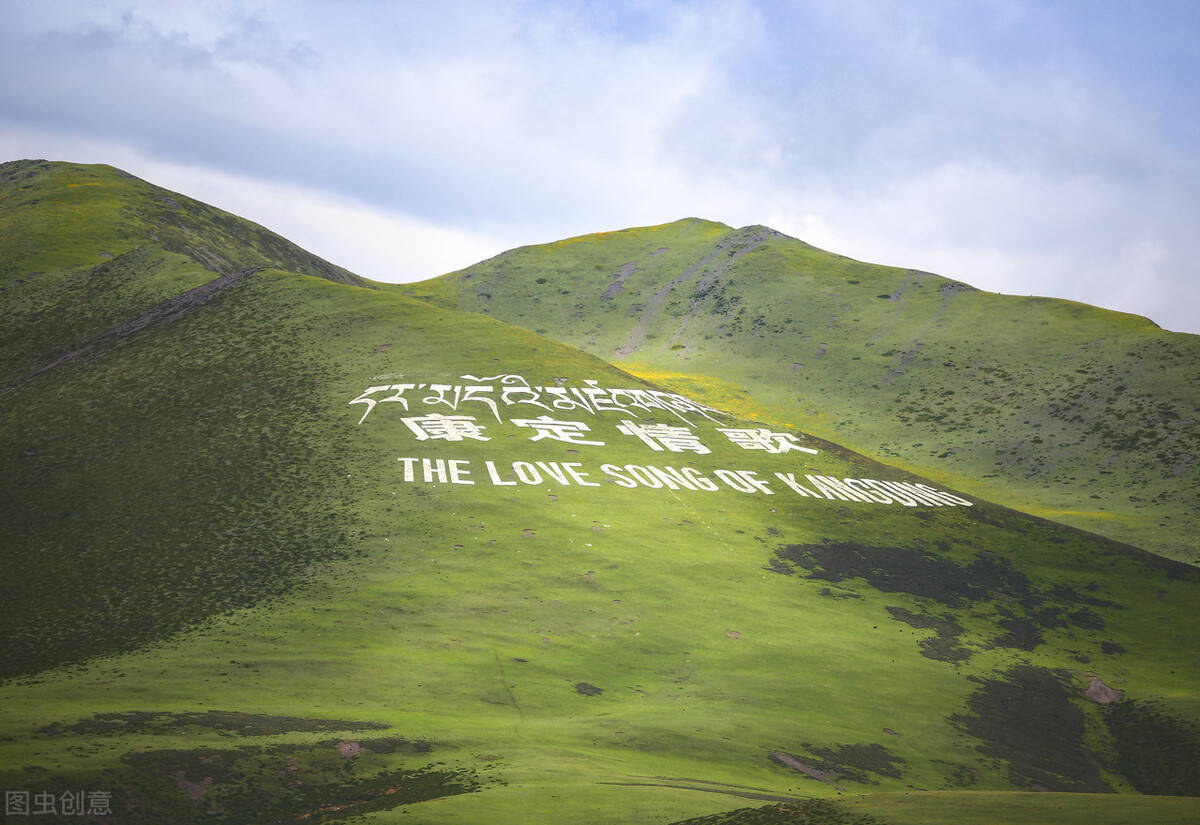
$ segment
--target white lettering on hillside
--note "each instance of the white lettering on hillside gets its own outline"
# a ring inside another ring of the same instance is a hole
[[[719,439],[742,450],[782,457],[786,464],[819,451],[802,444],[803,434],[773,431],[765,427],[715,427],[701,432],[685,415],[700,416],[720,426],[719,411],[675,393],[637,388],[603,388],[593,379],[581,387],[563,386],[567,379],[556,379],[556,386],[533,386],[519,374],[487,376],[462,375],[463,384],[416,382],[372,385],[348,404],[365,406],[360,425],[379,404],[395,403],[401,412],[398,419],[414,441],[432,445],[444,441],[487,454],[519,435],[531,442],[555,442],[581,448],[567,451],[602,455],[606,437],[643,450],[652,461],[678,461],[705,456],[721,461],[709,446]],[[751,469],[678,467],[672,464],[602,463],[592,470],[583,461],[483,460],[481,466],[467,458],[398,457],[404,484],[516,488],[532,486],[644,489],[708,493],[729,490],[746,495],[790,495],[815,501],[907,507],[971,507],[971,500],[919,483],[824,475],[817,472],[775,471],[769,477]],[[596,427],[579,417],[610,412],[619,413],[619,420]],[[481,420],[472,413],[484,411],[492,413]],[[676,417],[663,423],[664,412]]]
[[[965,498],[919,483],[858,478],[841,478],[811,474],[804,475],[807,485],[799,481],[793,473],[776,472],[772,475],[783,487],[778,491],[816,500],[913,507],[970,507],[974,504]],[[771,480],[761,478],[755,470],[718,468],[706,473],[691,467],[603,463],[598,468],[601,481],[626,489],[656,489],[716,492],[724,487],[745,494],[775,495]],[[500,462],[485,460],[482,474],[493,487],[537,486],[542,485],[600,487],[602,482],[593,480],[597,473],[584,469],[583,462],[537,461]],[[402,477],[405,483],[471,485],[476,483],[470,460],[401,457]]]
[[[684,414],[698,415],[714,423],[722,423],[713,416],[725,414],[677,393],[637,388],[601,388],[595,380],[586,380],[583,387],[562,386],[567,379],[556,379],[556,386],[531,386],[522,375],[508,374],[481,377],[465,373],[462,380],[481,383],[459,384],[416,382],[372,385],[347,404],[366,406],[358,422],[360,426],[379,404],[395,403],[403,413],[399,419],[417,441],[489,442],[502,435],[506,425],[522,430],[530,441],[554,441],[593,449],[606,446],[590,424],[575,417],[613,411],[623,415],[615,427],[620,436],[638,441],[650,451],[707,455],[713,452],[704,439],[714,437],[711,432],[702,435]],[[723,439],[742,449],[781,455],[796,452],[818,455],[818,450],[801,445],[802,434],[772,431],[765,427],[717,427],[713,428]],[[470,404],[481,404],[492,414],[487,425],[471,414]],[[644,421],[637,413],[669,413],[679,421]],[[501,407],[506,414],[510,412],[528,412],[531,417],[501,417]]]
[[[371,386],[348,403],[366,406],[358,424],[363,423],[379,404],[392,402],[409,412],[411,402],[430,407],[444,407],[453,413],[466,404],[480,404],[487,408],[498,423],[502,421],[500,407],[531,407],[544,412],[539,416],[559,412],[593,415],[605,412],[630,413],[668,412],[692,427],[692,422],[686,415],[700,416],[718,424],[720,411],[676,393],[642,388],[601,388],[596,380],[585,380],[583,387],[547,386],[532,386],[520,375],[503,374],[489,377],[459,376],[471,384],[417,383],[396,383]]]

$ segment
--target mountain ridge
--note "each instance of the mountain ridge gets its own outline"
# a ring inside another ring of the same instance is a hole
[[[736,229],[693,219],[517,249],[433,280],[396,287],[410,294],[547,332],[639,374],[726,403],[747,392],[770,408],[773,422],[799,426],[906,468],[1022,509],[1196,563],[1192,512],[1200,497],[1200,369],[1200,336],[1163,331],[1149,319],[1058,299],[994,295],[934,274],[853,261],[757,226]]]

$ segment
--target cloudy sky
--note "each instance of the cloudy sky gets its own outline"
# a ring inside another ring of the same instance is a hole
[[[376,280],[409,281],[456,269],[514,246],[695,215],[739,226],[758,222],[852,258],[938,272],[993,291],[1063,297],[1148,316],[1169,330],[1200,331],[1200,2],[962,0],[741,2],[66,2],[3,0],[0,4],[0,160],[33,157],[109,163],[255,220],[329,259]]]

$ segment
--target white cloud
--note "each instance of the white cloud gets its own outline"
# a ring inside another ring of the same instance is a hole
[[[520,244],[517,239],[491,236],[434,224],[416,217],[367,205],[353,199],[303,187],[230,174],[197,166],[188,166],[151,158],[134,148],[116,143],[28,131],[10,132],[0,135],[0,158],[39,157],[85,163],[107,163],[163,187],[192,197],[256,222],[328,260],[365,277],[386,282],[408,282],[451,272]]]
[[[22,153],[102,160],[253,218],[317,253],[371,277],[411,279],[444,271],[520,244],[695,215],[734,224],[763,223],[851,257],[936,271],[989,289],[1067,297],[1145,314],[1169,328],[1200,331],[1193,262],[1200,254],[1192,227],[1200,207],[1200,174],[1185,123],[1196,102],[1148,69],[1125,83],[1109,64],[1115,46],[1127,60],[1187,60],[1144,33],[1126,38],[1115,15],[1101,28],[1065,9],[995,0],[975,15],[951,3],[806,4],[794,7],[764,3],[631,3],[627,5],[449,3],[432,10],[384,5],[205,4],[138,3],[132,12],[66,3],[21,7],[8,36],[0,26],[0,69],[25,81],[0,90],[0,131],[47,141]]]
[[[365,277],[386,282],[410,282],[458,270],[519,244],[515,241],[436,225],[422,219],[365,205],[347,198],[290,185],[239,178],[206,170],[153,168],[157,178],[179,180],[194,197],[221,202],[227,210],[243,216],[268,215],[272,230],[290,239],[304,238],[306,249]]]
[[[892,184],[881,191],[840,192],[825,190],[791,202],[778,201],[766,222],[815,245],[865,261],[932,271],[990,291],[1064,298],[1147,316],[1166,329],[1200,332],[1196,301],[1200,285],[1190,265],[1200,254],[1200,242],[1190,230],[1186,205],[1168,185],[1141,186],[1090,177],[1053,179],[989,166],[952,164]]]

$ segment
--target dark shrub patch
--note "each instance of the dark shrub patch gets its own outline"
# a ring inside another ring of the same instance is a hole
[[[917,613],[898,607],[888,607],[887,611],[895,619],[918,629],[933,629],[938,633],[935,637],[924,639],[919,642],[923,656],[942,661],[962,661],[968,659],[973,654],[967,649],[959,645],[958,639],[964,631],[951,614],[944,614],[939,618]]]
[[[1013,615],[998,620],[998,624],[1008,632],[995,641],[998,646],[1016,648],[1029,651],[1034,649],[1045,641],[1037,625],[1029,620]]]
[[[1010,779],[1014,784],[1054,791],[1087,792],[1112,792],[1111,788],[1102,780],[1098,768],[1082,750],[1085,727],[1085,715],[1071,700],[1074,691],[1065,683],[1066,675],[1037,667],[1022,665],[1009,669],[1000,679],[978,680],[981,687],[967,700],[967,713],[952,715],[949,720],[959,729],[980,740],[979,752],[1008,761]]]
[[[1196,724],[1170,714],[1152,703],[1131,700],[1113,704],[1106,710],[1105,723],[1113,738],[1117,755],[1116,768],[1138,791],[1148,794],[1200,796],[1200,731]]]
[[[868,815],[851,812],[833,802],[822,800],[812,799],[757,808],[745,808],[677,822],[672,825],[886,825],[885,821]]]

